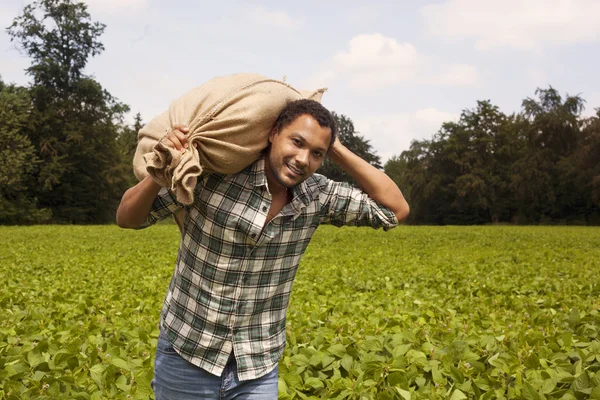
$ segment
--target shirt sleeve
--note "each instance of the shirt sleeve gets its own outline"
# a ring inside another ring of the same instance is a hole
[[[353,226],[369,226],[376,229],[382,228],[386,231],[397,226],[399,223],[394,213],[386,207],[378,203],[361,190],[353,187],[347,183],[333,181],[326,178],[326,183],[320,197],[322,205],[322,214],[324,214],[324,223],[329,223],[338,227],[346,225]]]
[[[177,201],[175,196],[171,190],[165,187],[162,187],[153,202],[150,212],[146,220],[138,229],[143,229],[155,224],[155,223],[172,215],[185,207]]]

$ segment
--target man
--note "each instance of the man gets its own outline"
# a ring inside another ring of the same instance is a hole
[[[293,280],[301,257],[318,225],[325,222],[337,225],[362,225],[391,229],[408,216],[409,208],[401,192],[389,177],[354,154],[337,141],[335,121],[329,112],[316,101],[301,100],[289,104],[280,115],[269,137],[270,144],[264,155],[245,170],[233,175],[208,174],[200,178],[195,190],[195,203],[186,207],[178,203],[171,192],[148,177],[126,192],[117,211],[117,224],[125,228],[145,227],[185,208],[186,214],[176,266],[161,314],[153,386],[157,399],[277,399],[277,364],[285,346],[285,317]],[[314,173],[327,155],[356,180],[365,192]],[[177,126],[163,140],[169,146],[184,152],[188,144],[186,127]]]

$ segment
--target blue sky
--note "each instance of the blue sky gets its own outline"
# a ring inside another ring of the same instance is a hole
[[[107,49],[88,63],[87,71],[115,96],[130,106],[133,113],[140,112],[146,121],[167,108],[171,100],[212,77],[238,72],[257,72],[279,80],[285,76],[288,82],[299,88],[329,87],[322,101],[328,108],[351,118],[359,132],[369,139],[383,160],[400,153],[416,138],[430,138],[445,120],[456,120],[462,109],[475,107],[477,100],[489,100],[507,113],[519,111],[522,99],[534,96],[535,87],[551,85],[564,94],[581,94],[587,101],[586,115],[591,115],[600,104],[600,25],[597,21],[600,11],[600,0],[504,0],[384,1],[362,2],[352,1],[252,2],[230,1],[86,0],[93,19],[105,23],[107,27],[101,39]],[[18,52],[3,29],[0,33],[0,74],[4,81],[26,84],[27,79],[23,71],[30,61]],[[16,0],[4,0],[0,6],[0,26],[7,27],[27,2]]]

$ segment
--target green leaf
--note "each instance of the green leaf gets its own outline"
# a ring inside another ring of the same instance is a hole
[[[439,370],[437,365],[433,365],[431,368],[431,372],[433,381],[435,383],[441,384],[445,382],[445,380],[440,370]]]
[[[299,388],[303,387],[303,385],[302,378],[298,375],[294,373],[288,373],[283,376],[284,379],[288,386],[288,387],[295,388]]]
[[[597,371],[591,379],[591,381],[590,381],[592,386],[600,386],[600,371]]]
[[[124,375],[120,375],[115,382],[115,384],[121,391],[126,392],[126,393],[130,391],[131,387],[132,386],[127,383],[127,379]]]
[[[403,344],[401,345],[395,346],[392,352],[393,357],[396,358],[405,355],[411,348],[411,344]]]
[[[36,371],[33,376],[32,379],[37,382],[40,382],[46,375],[46,373],[42,371]]]
[[[338,357],[339,358],[343,358],[347,353],[346,347],[344,345],[340,344],[336,344],[328,348],[328,352]]]
[[[310,365],[314,367],[318,366],[322,362],[323,358],[323,354],[321,353],[316,353],[310,358],[309,363]]]
[[[388,375],[387,380],[389,385],[393,387],[396,386],[407,383],[406,374],[402,372],[392,372]]]
[[[467,399],[467,396],[461,391],[457,389],[455,389],[450,399],[451,400],[458,400]]]
[[[324,386],[323,382],[319,379],[314,377],[311,377],[307,378],[304,384],[304,387],[315,389],[323,388]]]
[[[488,359],[488,363],[493,366],[501,369],[506,367],[507,366],[505,362],[499,359],[500,353],[497,353]]]
[[[351,372],[353,363],[353,359],[349,355],[345,355],[342,360],[341,362],[341,366],[348,372]]]
[[[524,399],[529,400],[542,400],[542,398],[539,394],[528,382],[524,381],[523,384],[522,395]]]
[[[325,368],[330,365],[334,360],[335,362],[335,358],[325,354],[322,354],[322,367]]]
[[[554,379],[547,379],[543,381],[541,389],[542,393],[546,394],[550,394],[551,393],[555,390],[557,383]]]
[[[591,392],[592,391],[587,389],[591,389],[591,383],[589,378],[587,374],[588,373],[584,371],[574,380],[570,388],[576,392],[579,392],[588,394],[591,393]]]
[[[577,397],[570,391],[568,391],[562,395],[563,396],[559,398],[562,400],[577,400]]]
[[[285,381],[282,377],[279,377],[278,380],[278,393],[280,397],[283,394],[287,394],[288,392],[288,387]]]
[[[103,386],[102,380],[103,382],[102,376],[105,369],[105,366],[101,364],[96,364],[90,368],[90,375],[93,381],[97,384],[99,388],[100,388],[104,387]]]
[[[528,368],[535,369],[539,368],[540,364],[538,357],[534,354],[531,354],[527,360],[526,359],[525,366]]]
[[[570,323],[571,327],[574,327],[579,323],[580,319],[580,313],[578,309],[577,308],[573,308],[570,313],[569,318],[569,325]]]
[[[461,371],[457,368],[453,366],[451,366],[449,367],[450,371],[450,375],[454,381],[455,382],[459,384],[463,382],[464,382],[464,376]]]
[[[29,365],[33,368],[34,368],[40,364],[45,361],[42,355],[38,353],[33,351],[29,351],[27,354],[27,358]]]
[[[115,357],[113,358],[111,358],[110,362],[115,366],[118,368],[123,369],[128,371],[131,369],[130,368],[127,362],[122,359]]]
[[[405,400],[411,400],[411,394],[409,391],[396,387],[396,390],[401,397]]]

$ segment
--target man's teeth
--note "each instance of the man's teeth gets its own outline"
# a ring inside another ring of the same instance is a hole
[[[288,168],[294,172],[295,174],[302,175],[302,172],[301,171],[296,169],[289,165],[288,164]]]

